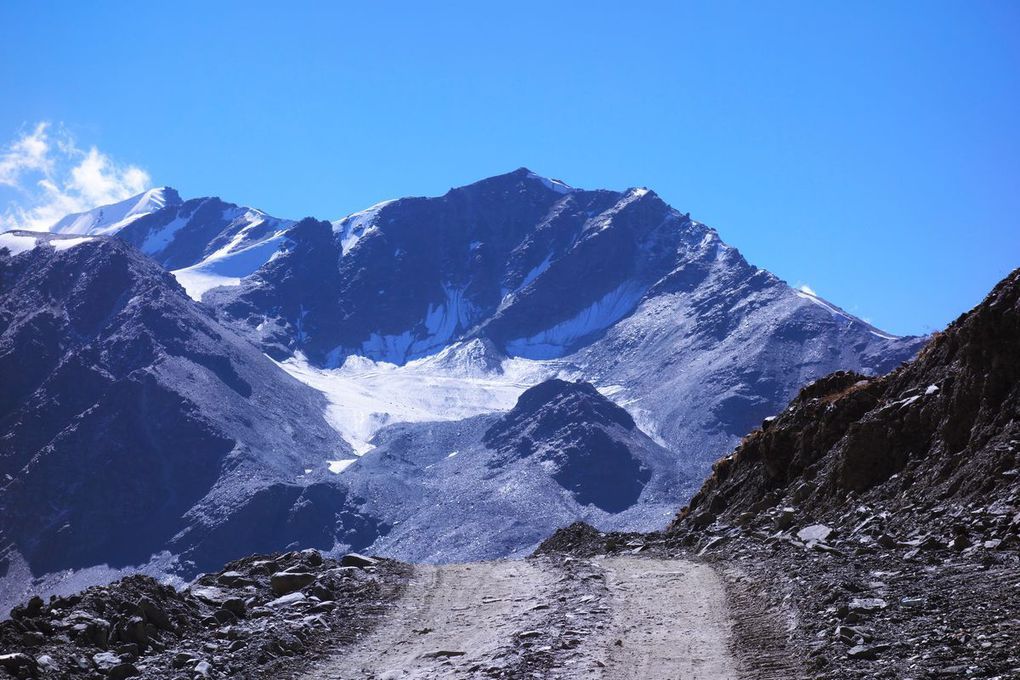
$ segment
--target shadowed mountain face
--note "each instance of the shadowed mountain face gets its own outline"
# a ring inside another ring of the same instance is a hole
[[[958,546],[970,545],[968,521],[959,511],[965,505],[996,520],[981,529],[1003,538],[1010,522],[1020,531],[1020,516],[1013,518],[1020,493],[1020,274],[1019,269],[1003,280],[979,306],[959,318],[944,332],[936,335],[912,363],[882,378],[871,378],[846,372],[833,374],[804,388],[784,412],[749,435],[733,454],[717,462],[713,474],[673,525],[674,532],[707,526],[716,520],[728,523],[768,520],[783,506],[796,507],[805,523],[812,517],[848,529],[864,520],[854,512],[861,504],[876,509],[895,533],[930,532]]]
[[[203,563],[208,544],[229,514],[234,525],[242,525],[246,500],[272,484],[306,485],[306,468],[323,469],[325,460],[350,457],[350,448],[323,419],[323,397],[286,375],[244,340],[219,325],[187,297],[171,275],[123,241],[104,237],[64,237],[14,232],[26,247],[18,253],[0,249],[0,431],[0,479],[0,528],[7,551],[15,550],[37,574],[103,563],[119,566],[144,563],[155,553],[167,549]],[[262,545],[280,548],[309,535],[280,525],[276,530],[265,528]],[[237,542],[226,548],[218,538],[217,560],[251,551]],[[302,493],[279,494],[283,513]],[[343,505],[343,496],[326,504],[332,509]]]

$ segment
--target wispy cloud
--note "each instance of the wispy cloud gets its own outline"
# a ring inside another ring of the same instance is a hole
[[[798,290],[813,296],[818,296],[815,290],[805,283],[801,283],[796,286]]]
[[[20,133],[0,151],[0,194],[6,203],[0,216],[0,230],[15,229],[46,230],[65,215],[120,201],[146,190],[150,185],[149,174],[136,165],[119,163],[93,145],[86,150],[79,147],[75,139],[63,126],[40,122]]]

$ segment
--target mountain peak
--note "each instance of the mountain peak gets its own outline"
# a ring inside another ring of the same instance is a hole
[[[180,205],[183,201],[177,191],[170,187],[164,186],[151,189],[113,204],[99,206],[90,210],[65,216],[49,228],[50,232],[56,233],[90,235],[112,234],[138,219],[158,211],[168,206]]]

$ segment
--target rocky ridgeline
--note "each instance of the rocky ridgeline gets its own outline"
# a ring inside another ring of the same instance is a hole
[[[715,463],[712,474],[669,529],[674,533],[693,532],[694,540],[706,529],[728,525],[763,531],[788,531],[793,525],[827,524],[844,537],[854,537],[856,551],[899,545],[918,550],[939,545],[961,551],[1016,548],[1020,529],[1020,286],[1019,269],[999,284],[982,303],[933,338],[916,359],[885,377],[870,379],[848,372],[835,373],[804,388],[784,412],[747,436],[732,454]]]
[[[836,373],[805,388],[785,411],[746,437],[733,454],[719,461],[705,484],[669,528],[664,541],[729,565],[735,593],[781,602],[797,623],[789,635],[807,654],[807,670],[815,677],[1020,677],[1020,457],[1020,269],[999,284],[984,302],[932,339],[915,360],[885,377],[870,379],[851,373]]]
[[[48,603],[37,597],[11,611],[11,619],[0,623],[0,667],[13,677],[154,678],[285,677],[301,668],[303,660],[341,647],[372,627],[403,588],[407,572],[402,564],[351,554],[337,560],[323,558],[316,549],[251,557],[229,563],[221,573],[203,575],[181,592],[145,576],[135,574],[107,586],[92,587],[76,595],[51,598]]]

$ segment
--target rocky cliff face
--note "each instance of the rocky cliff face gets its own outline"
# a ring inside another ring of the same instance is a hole
[[[712,475],[673,524],[674,532],[702,528],[717,522],[748,525],[787,524],[815,519],[874,540],[936,542],[966,550],[976,543],[1016,542],[1020,521],[1020,365],[1020,269],[1001,282],[982,303],[932,339],[915,360],[885,377],[871,378],[851,373],[836,373],[806,387],[784,412],[747,436],[733,453],[716,463]],[[872,507],[874,515],[859,510]]]

